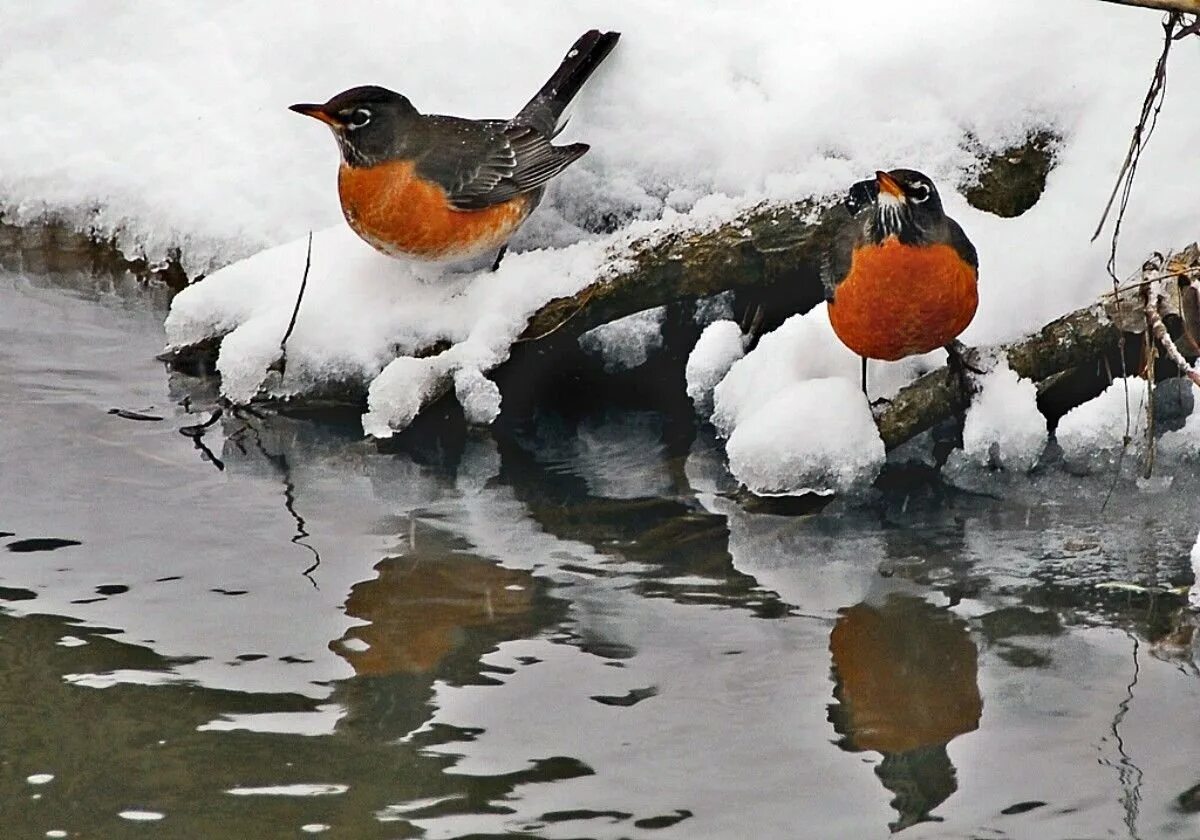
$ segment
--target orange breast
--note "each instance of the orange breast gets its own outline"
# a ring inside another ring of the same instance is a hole
[[[854,253],[848,275],[837,287],[828,311],[834,331],[846,346],[861,356],[884,360],[896,360],[912,355],[929,352],[953,341],[971,322],[978,305],[977,272],[948,245],[905,246],[892,236],[882,243],[860,248]]]
[[[338,179],[339,193],[344,216],[353,230],[376,249],[390,256],[403,256],[431,260],[449,260],[466,259],[497,251],[517,229],[532,209],[529,196],[524,195],[482,210],[456,210],[449,204],[445,191],[439,186],[416,176],[412,161],[398,161],[367,167],[340,166]]]

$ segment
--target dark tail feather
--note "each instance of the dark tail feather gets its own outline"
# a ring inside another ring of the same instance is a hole
[[[530,126],[547,136],[553,137],[562,127],[559,123],[565,109],[593,73],[615,46],[621,33],[590,30],[582,35],[571,48],[554,74],[513,120],[514,124]]]

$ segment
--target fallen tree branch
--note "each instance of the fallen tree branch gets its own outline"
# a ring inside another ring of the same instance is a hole
[[[1140,341],[1125,342],[1132,332],[1127,325],[1134,309],[1144,323],[1151,308],[1158,326],[1151,322],[1156,338],[1160,327],[1175,352],[1167,351],[1172,363],[1155,368],[1157,379],[1182,374],[1192,377],[1194,370],[1173,340],[1160,311],[1166,301],[1159,297],[1153,307],[1144,308],[1132,293],[1120,302],[1120,312],[1111,301],[1094,304],[1061,317],[1025,339],[995,349],[1017,375],[1035,382],[1042,409],[1054,420],[1058,414],[1097,395],[1112,380],[1110,371],[1122,369],[1119,363],[1125,344],[1140,348]],[[968,406],[968,396],[962,392],[959,377],[946,366],[926,374],[901,390],[875,420],[886,448],[891,450],[940,423],[961,414]],[[1168,314],[1182,331],[1182,321],[1168,306]]]
[[[1200,0],[1103,0],[1106,2],[1123,5],[1153,9],[1162,11],[1195,14],[1200,14]]]
[[[1001,348],[1000,352],[1015,373],[1038,384],[1039,393],[1061,382],[1064,375],[1074,369],[1110,355],[1117,348],[1120,332],[1106,314],[1102,305],[1097,303],[1051,322],[1035,335]],[[968,396],[962,392],[959,379],[947,366],[923,376],[899,391],[888,406],[876,419],[886,449],[891,450],[941,422],[960,414],[968,407]]]

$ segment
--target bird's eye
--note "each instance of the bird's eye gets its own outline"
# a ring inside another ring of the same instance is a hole
[[[372,115],[370,111],[364,108],[355,109],[346,119],[346,123],[349,129],[353,130],[363,127],[369,123]]]
[[[925,183],[917,182],[908,186],[906,192],[909,198],[915,203],[921,203],[925,201],[929,198],[931,193],[929,188]]]

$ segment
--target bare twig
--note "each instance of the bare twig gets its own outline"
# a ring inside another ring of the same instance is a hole
[[[300,286],[294,307],[289,323],[280,343],[280,355],[278,363],[271,367],[279,372],[282,377],[286,367],[286,344],[294,329],[303,297],[305,292],[311,264],[312,232],[310,231],[308,235],[305,265]]]
[[[1160,314],[1157,305],[1163,295],[1159,294],[1154,296],[1153,303],[1147,294],[1145,306],[1148,324],[1153,335],[1169,359],[1178,367],[1182,374],[1195,384],[1200,387],[1200,372],[1187,361],[1170,335]]]
[[[1130,196],[1140,157],[1156,126],[1158,116],[1165,100],[1167,63],[1176,32],[1182,21],[1181,15],[1178,11],[1170,13],[1163,25],[1164,31],[1163,48],[1156,65],[1125,159],[1092,240],[1098,238],[1120,193],[1120,201],[1117,219],[1114,227],[1109,264],[1109,271],[1115,285],[1118,281],[1114,274],[1117,244],[1122,220]]]

